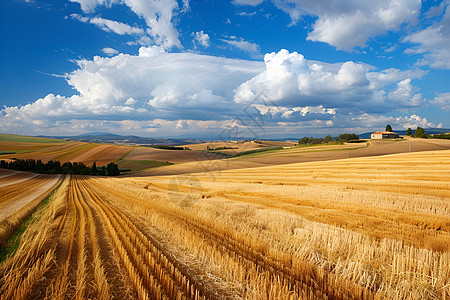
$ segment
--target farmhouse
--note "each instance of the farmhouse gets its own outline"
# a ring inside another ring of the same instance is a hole
[[[384,131],[380,131],[371,134],[371,139],[392,139],[401,137],[397,134],[398,133],[392,132]]]

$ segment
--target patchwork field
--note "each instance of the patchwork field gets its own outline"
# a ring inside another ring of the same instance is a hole
[[[233,169],[242,169],[256,167],[280,165],[303,162],[324,161],[348,158],[359,157],[377,156],[389,154],[413,152],[440,150],[450,150],[450,140],[428,139],[410,139],[397,141],[389,140],[372,141],[361,143],[349,143],[342,145],[323,145],[303,147],[295,147],[288,149],[257,153],[240,157],[236,157],[224,160],[219,160],[187,162],[173,166],[168,166],[133,175],[132,176],[176,175],[190,173],[198,173],[214,171],[221,171]]]
[[[153,168],[169,164],[178,163],[193,162],[225,158],[223,155],[201,151],[178,151],[152,148],[148,147],[136,147],[111,144],[104,144],[69,141],[21,136],[5,134],[0,134],[0,160],[21,159],[31,159],[42,160],[44,163],[51,160],[63,163],[68,162],[82,162],[89,166],[96,162],[97,166],[104,166],[111,162],[117,162],[121,168],[127,169],[138,170]]]
[[[3,299],[93,299],[402,299],[444,299],[450,296],[450,150],[444,150],[282,165],[170,176],[107,178],[74,176],[66,177],[45,208],[35,213],[35,221],[26,229],[16,253],[0,265],[0,292]],[[0,181],[10,177],[17,181],[33,176],[1,173]]]
[[[286,147],[293,147],[297,144],[292,142],[276,141],[267,141],[264,140],[256,142],[254,141],[240,142],[216,142],[196,144],[190,144],[182,146],[187,147],[193,150],[209,150],[223,153],[231,155],[234,155],[240,152],[248,151],[252,150],[265,148]]]

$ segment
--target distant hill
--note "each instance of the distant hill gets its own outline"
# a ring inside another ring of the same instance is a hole
[[[131,135],[120,135],[104,132],[99,132],[95,133],[88,133],[75,136],[54,136],[50,137],[44,136],[39,137],[53,138],[67,140],[88,142],[99,143],[115,143],[126,144],[149,145],[169,145],[173,146],[205,142],[204,140],[192,139],[181,139],[159,138],[152,138],[142,137]]]
[[[428,134],[438,134],[449,133],[450,131],[450,129],[444,128],[424,128],[424,131]],[[359,137],[362,139],[370,139],[370,137],[373,132],[365,132],[367,133],[359,134]],[[400,135],[406,135],[406,130],[394,130],[396,129],[392,130]],[[414,133],[414,129],[413,131],[413,135]]]

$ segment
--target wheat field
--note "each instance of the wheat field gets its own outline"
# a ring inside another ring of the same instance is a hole
[[[446,150],[282,165],[257,168],[167,176],[110,178],[74,176],[65,177],[46,208],[36,213],[35,221],[26,229],[16,252],[0,265],[0,299],[387,299],[445,299],[450,297],[450,151]]]

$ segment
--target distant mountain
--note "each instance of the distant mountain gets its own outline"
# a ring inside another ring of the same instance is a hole
[[[131,135],[119,135],[106,132],[98,132],[94,133],[88,133],[75,136],[53,136],[52,138],[62,139],[67,140],[88,142],[99,143],[134,144],[139,145],[169,145],[173,146],[189,144],[206,142],[205,140],[193,139],[183,139],[161,138],[152,138],[142,137]]]
[[[438,134],[449,133],[450,131],[450,129],[444,128],[424,128],[424,131],[428,134]],[[370,139],[371,135],[374,132],[366,132],[368,133],[359,134],[359,137],[362,139]],[[392,130],[395,132],[399,134],[400,135],[406,135],[406,130]],[[414,134],[415,129],[411,132]],[[383,130],[378,130],[381,131]]]
[[[119,136],[119,135],[107,132],[94,132],[90,133],[87,133],[79,135],[76,137],[92,136]]]

